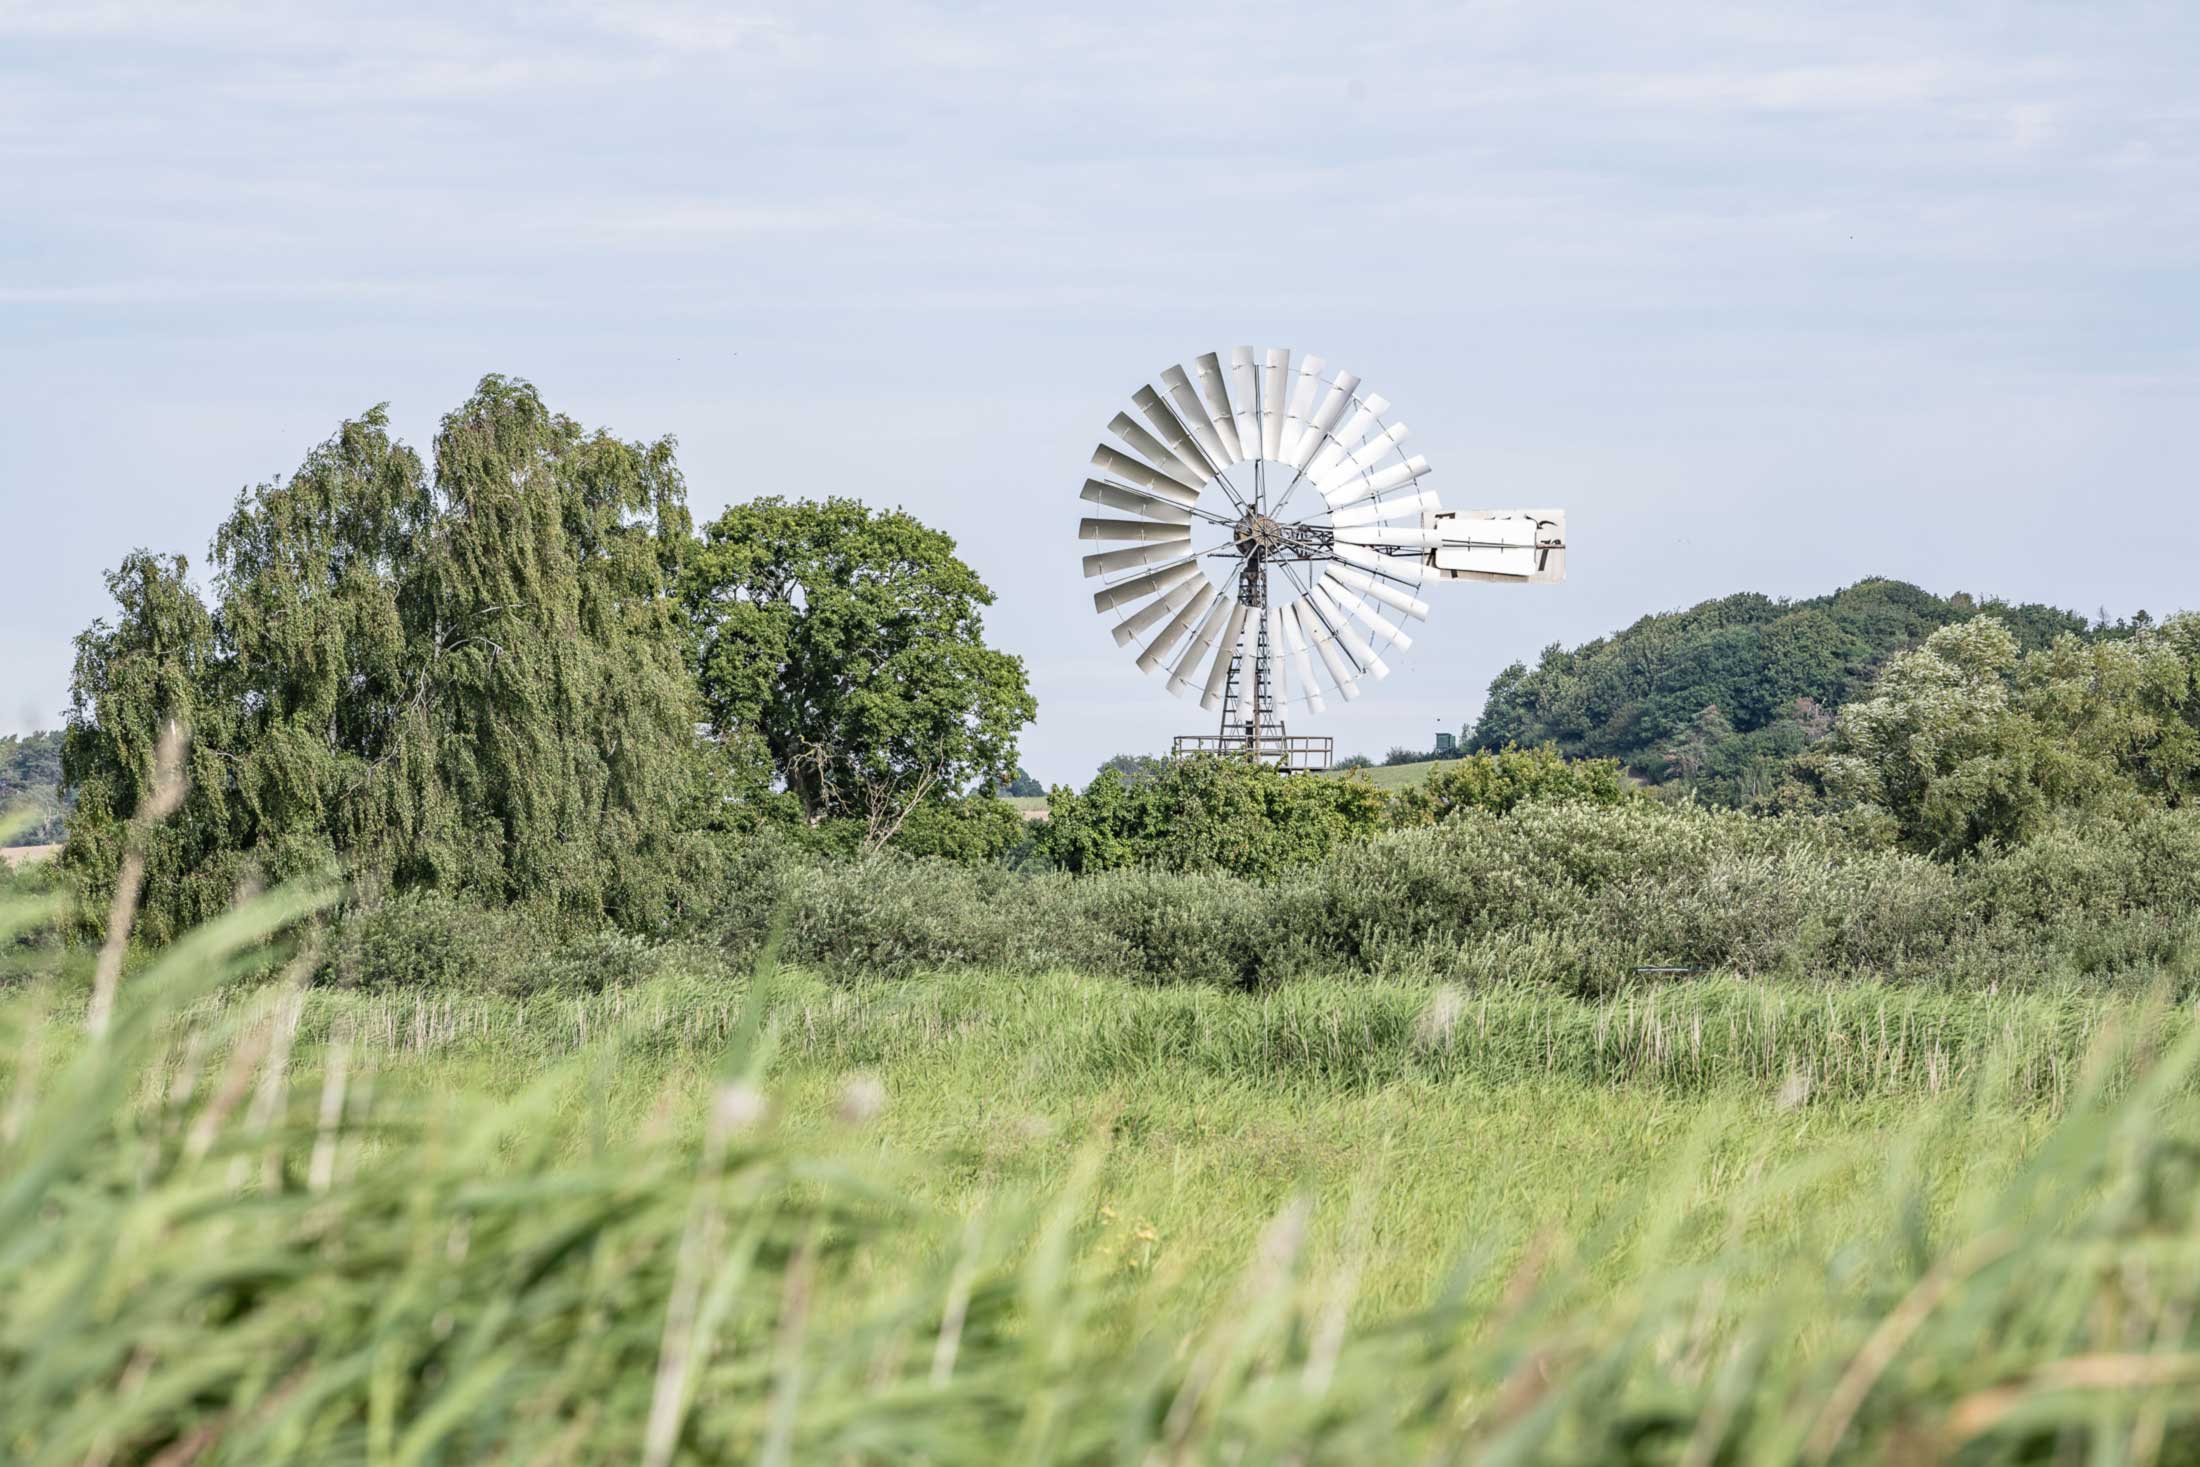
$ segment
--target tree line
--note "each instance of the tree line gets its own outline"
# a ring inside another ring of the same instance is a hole
[[[46,789],[38,830],[53,831],[68,789],[66,871],[96,911],[132,859],[145,878],[140,932],[157,941],[227,909],[241,890],[339,869],[364,901],[407,888],[544,911],[563,929],[677,930],[722,897],[728,870],[767,848],[829,858],[881,852],[1089,873],[1140,867],[1269,879],[1384,832],[1540,804],[1622,805],[1658,795],[1837,822],[1850,842],[1947,858],[2024,843],[2068,816],[2127,820],[2200,793],[2200,618],[2089,623],[2073,614],[1871,580],[1804,602],[1729,596],[1504,670],[1460,757],[1415,788],[1384,792],[1356,778],[1306,779],[1232,761],[1118,756],[1085,788],[1048,791],[1048,820],[1030,824],[995,793],[1039,792],[1017,761],[1017,734],[1037,713],[1021,661],[984,641],[991,591],[937,529],[848,500],[756,499],[696,526],[671,438],[628,442],[551,411],[527,382],[491,375],[441,423],[426,457],[392,436],[383,407],[344,423],[291,474],[240,492],[198,576],[185,556],[136,550],[107,578],[115,609],[79,636],[64,735],[0,743],[0,777]],[[178,808],[152,823],[166,785]]]
[[[115,609],[78,637],[60,776],[77,798],[64,863],[94,899],[113,888],[127,848],[140,849],[147,895],[140,930],[156,941],[208,918],[251,887],[337,866],[364,892],[429,885],[495,902],[535,902],[564,919],[659,929],[708,889],[730,835],[777,823],[824,844],[870,849],[898,837],[952,853],[971,842],[955,798],[977,784],[1015,777],[1015,733],[1037,711],[1019,659],[984,645],[981,611],[993,597],[944,535],[899,512],[761,498],[696,530],[671,438],[627,442],[550,410],[528,382],[493,375],[442,421],[427,459],[392,435],[382,406],[345,423],[289,476],[244,490],[213,538],[203,590],[185,556],[137,550],[107,578]],[[171,730],[184,729],[181,808],[155,828],[137,820],[163,778],[158,750]]]

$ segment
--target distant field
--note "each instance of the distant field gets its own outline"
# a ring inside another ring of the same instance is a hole
[[[58,843],[37,845],[0,848],[0,856],[11,869],[56,857],[62,848]]]
[[[1392,766],[1378,766],[1356,771],[1331,771],[1338,777],[1355,772],[1363,775],[1378,788],[1388,791],[1416,787],[1426,782],[1429,776],[1443,761],[1433,760]]]

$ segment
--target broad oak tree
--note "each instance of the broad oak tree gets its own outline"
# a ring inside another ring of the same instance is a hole
[[[1014,777],[1017,733],[1037,713],[1021,659],[985,645],[981,612],[994,598],[946,535],[899,511],[875,511],[844,497],[815,502],[767,498],[732,507],[707,528],[681,573],[681,592],[691,623],[698,681],[712,727],[735,758],[754,750],[762,776],[781,786],[809,825],[844,818],[863,822],[872,849],[892,837],[920,803]]]

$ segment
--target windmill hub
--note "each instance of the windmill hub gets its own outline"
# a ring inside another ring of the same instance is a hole
[[[1256,552],[1272,552],[1281,547],[1285,539],[1284,528],[1275,519],[1249,507],[1238,520],[1233,529],[1233,543],[1240,556],[1249,556]]]
[[[1112,632],[1119,646],[1143,640],[1137,666],[1163,675],[1175,694],[1198,687],[1202,708],[1222,710],[1218,735],[1179,737],[1176,748],[1228,751],[1290,768],[1327,767],[1331,740],[1286,737],[1282,711],[1294,702],[1319,715],[1331,694],[1352,701],[1364,680],[1387,676],[1382,650],[1397,656],[1413,646],[1403,623],[1429,613],[1417,594],[1429,579],[1544,583],[1564,576],[1564,512],[1557,510],[1446,511],[1423,481],[1429,461],[1399,450],[1409,431],[1378,394],[1359,394],[1360,378],[1282,349],[1240,348],[1198,356],[1191,370],[1172,365],[1131,398],[1144,422],[1119,412],[1108,428],[1129,451],[1104,442],[1091,457],[1103,477],[1086,479],[1081,498],[1133,518],[1084,518],[1079,538],[1124,544],[1083,558],[1085,576],[1108,578],[1093,599],[1098,611],[1130,610]]]

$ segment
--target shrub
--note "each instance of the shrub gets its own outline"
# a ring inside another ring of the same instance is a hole
[[[1061,787],[1049,794],[1049,820],[1036,837],[1039,852],[1063,870],[1091,873],[1133,866],[1151,866],[1178,872],[1217,872],[1260,878],[1323,860],[1346,844],[1374,833],[1383,823],[1384,796],[1363,780],[1329,780],[1289,774],[1249,761],[1202,755],[1170,761],[1154,778],[1132,786],[1113,768],[1104,769],[1081,796]]]

